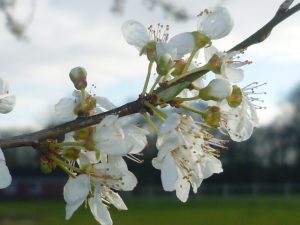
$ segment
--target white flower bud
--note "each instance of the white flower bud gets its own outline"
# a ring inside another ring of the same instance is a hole
[[[200,95],[202,99],[207,100],[214,100],[218,101],[222,100],[231,95],[232,91],[232,85],[227,80],[223,79],[214,79],[204,88],[200,91],[199,95]]]
[[[167,53],[162,55],[158,58],[157,65],[157,73],[161,75],[167,75],[167,74],[169,71],[172,65],[173,61],[172,56],[169,54]]]
[[[86,68],[80,67],[74,67],[70,72],[69,76],[74,85],[77,90],[81,90],[86,88],[87,87],[87,83],[86,76],[87,78],[87,73],[85,69]]]
[[[202,12],[199,16],[198,25],[198,31],[202,32],[212,39],[219,39],[224,37],[229,34],[233,27],[233,22],[231,17],[227,9],[223,7],[217,7],[212,10],[213,11],[206,10]]]

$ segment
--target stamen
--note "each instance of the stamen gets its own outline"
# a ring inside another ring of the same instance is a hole
[[[159,23],[158,22],[156,29],[156,31],[153,27],[153,25],[151,25],[148,27],[148,31],[150,39],[155,41],[156,42],[167,42],[169,37],[169,34],[170,26],[168,25],[165,26]]]
[[[127,158],[137,163],[141,164],[145,161],[138,158],[131,154],[129,154],[125,156]]]

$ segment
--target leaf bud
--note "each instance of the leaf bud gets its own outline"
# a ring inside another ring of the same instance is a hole
[[[164,76],[162,75],[167,75],[170,70],[170,67],[171,69],[173,63],[173,59],[172,59],[171,55],[166,53],[166,54],[161,55],[158,59],[157,62],[157,69],[156,69],[158,74]]]

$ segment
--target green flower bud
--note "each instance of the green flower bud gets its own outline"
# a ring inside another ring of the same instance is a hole
[[[84,90],[87,86],[87,79],[86,81],[87,74],[86,70],[82,67],[76,67],[71,70],[69,76],[74,85],[77,90]]]
[[[162,75],[167,75],[170,70],[171,66],[172,68],[173,60],[170,54],[164,54],[162,55],[161,55],[157,61],[157,67],[156,69],[158,74],[164,76]]]
[[[226,98],[227,101],[229,106],[233,107],[234,108],[238,107],[241,103],[243,99],[243,96],[241,88],[240,89],[237,85],[233,85],[233,90],[231,95]]]
[[[212,127],[216,128],[220,126],[221,115],[219,107],[215,106],[211,106],[207,107],[205,114],[202,115],[203,119],[206,123]]]
[[[195,43],[195,47],[199,49],[200,49],[208,45],[211,45],[211,41],[209,37],[208,37],[204,34],[198,31],[194,31],[193,33],[192,31],[193,38],[194,36]]]

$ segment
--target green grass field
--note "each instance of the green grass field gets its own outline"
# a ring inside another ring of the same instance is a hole
[[[114,209],[110,209],[115,225],[300,225],[300,197],[294,198],[283,198],[279,197],[257,198],[244,197],[242,198],[200,198],[196,200],[192,200],[185,204],[180,203],[179,201],[167,199],[151,200],[126,200],[130,211],[118,211]],[[0,225],[97,225],[89,211],[82,207],[77,211],[70,221],[64,221],[64,203],[62,199],[61,201],[16,201],[12,202],[6,201],[0,201]]]

